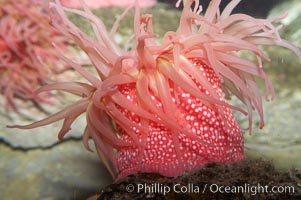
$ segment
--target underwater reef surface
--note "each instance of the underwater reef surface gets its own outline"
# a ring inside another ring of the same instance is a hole
[[[81,142],[77,140],[84,125],[77,123],[78,127],[74,127],[71,131],[74,135],[62,142],[57,142],[57,132],[60,126],[56,125],[28,131],[11,129],[7,129],[5,126],[17,120],[15,115],[10,116],[14,119],[6,118],[5,112],[1,110],[0,135],[0,194],[4,195],[4,199],[68,199],[83,199],[99,191],[112,181],[98,159],[97,155],[85,151]],[[287,170],[293,167],[301,168],[301,136],[300,132],[301,128],[300,122],[301,118],[301,69],[296,57],[291,53],[280,48],[266,48],[274,62],[265,64],[267,72],[276,90],[276,99],[269,103],[264,103],[265,127],[261,130],[254,126],[252,136],[245,134],[246,144],[249,148],[246,152],[249,158],[265,157],[272,160],[275,168]],[[281,15],[284,11],[288,11],[289,16],[284,28],[280,31],[283,37],[300,44],[300,35],[301,25],[299,20],[301,16],[300,9],[301,4],[300,0],[288,1],[272,10],[273,15]],[[149,11],[154,14],[154,25],[159,34],[169,30],[174,30],[178,23],[179,12],[159,4]],[[123,9],[113,8],[94,11],[101,17],[107,19],[106,23],[111,26],[117,16],[121,13]],[[122,44],[131,33],[132,15],[128,15],[122,24],[120,33],[115,36]],[[245,128],[247,123],[244,116],[237,115],[240,124]],[[43,118],[38,115],[34,112],[34,117]],[[81,22],[80,18],[73,20]],[[218,169],[224,170],[218,165]],[[82,22],[83,28],[86,23]],[[28,122],[21,122],[22,125]],[[29,185],[30,187],[23,187]]]
[[[171,200],[175,199],[188,200],[204,199],[208,200],[212,199],[226,200],[230,199],[235,200],[248,200],[252,199],[267,200],[296,200],[301,198],[301,172],[296,170],[292,170],[288,172],[278,172],[270,161],[262,159],[248,160],[239,161],[239,162],[223,164],[208,164],[202,168],[193,172],[174,179],[168,178],[155,174],[139,174],[135,176],[130,176],[103,189],[94,199],[101,200],[117,200],[146,199]],[[286,186],[291,187],[291,192],[278,192],[271,192],[271,188],[276,187],[282,188]],[[254,189],[261,186],[268,188],[270,192],[259,192]],[[245,190],[246,192],[239,192],[239,186],[241,191]],[[230,189],[225,189],[227,187]]]
[[[69,199],[80,200],[85,199],[98,191],[100,187],[105,187],[113,181],[95,153],[87,152],[81,144],[81,141],[69,140],[48,148],[20,149],[11,148],[7,145],[0,143],[0,200],[58,200]]]

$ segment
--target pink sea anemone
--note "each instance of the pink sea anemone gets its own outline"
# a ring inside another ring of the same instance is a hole
[[[125,7],[130,5],[134,3],[136,1],[134,0],[85,0],[85,2],[89,8],[94,9],[102,7],[113,7],[111,6]],[[63,6],[75,8],[77,8],[81,7],[81,5],[79,1],[77,0],[62,0],[61,2]],[[143,8],[151,7],[155,5],[157,1],[155,0],[139,0],[139,6]]]
[[[123,14],[115,23],[111,31],[107,31],[102,21],[92,14],[86,5],[81,1],[84,11],[64,7],[57,1],[50,4],[53,24],[56,28],[73,39],[87,54],[95,67],[97,74],[92,74],[71,60],[62,58],[90,83],[69,82],[57,83],[41,87],[36,93],[52,90],[62,90],[82,97],[82,99],[45,119],[26,126],[12,126],[17,128],[28,129],[46,125],[64,119],[64,123],[58,137],[63,138],[76,118],[82,113],[86,113],[87,124],[83,137],[84,144],[89,150],[88,139],[92,137],[98,154],[113,176],[117,173],[119,178],[141,172],[152,172],[171,177],[179,176],[185,172],[210,162],[226,162],[237,161],[245,158],[242,132],[230,109],[235,109],[249,115],[250,129],[252,125],[252,110],[255,109],[259,114],[261,119],[260,128],[264,125],[261,93],[254,78],[261,78],[266,84],[266,97],[274,96],[273,88],[263,69],[262,58],[269,61],[269,57],[257,46],[262,45],[282,46],[294,51],[301,60],[301,54],[298,48],[281,39],[278,33],[279,27],[272,24],[284,18],[258,19],[242,14],[230,14],[240,0],[232,0],[221,13],[219,9],[221,0],[212,0],[204,15],[199,15],[202,11],[198,0],[186,0],[177,32],[166,32],[161,44],[156,42],[156,35],[153,29],[151,15],[141,15],[136,1],[134,21],[133,49],[129,51],[121,49],[113,39]],[[65,12],[75,13],[89,19],[96,37],[89,37],[68,20]],[[246,105],[247,112],[226,102],[224,97],[233,94]],[[256,62],[240,57],[238,53],[245,50],[258,59]],[[178,5],[183,1],[179,0]]]
[[[16,99],[31,99],[37,107],[39,102],[48,102],[49,94],[45,93],[32,99],[34,91],[42,85],[45,85],[50,78],[52,74],[56,74],[66,69],[67,65],[59,61],[57,52],[52,46],[52,42],[55,42],[57,46],[65,50],[68,43],[67,38],[51,27],[50,22],[45,9],[41,3],[34,2],[31,0],[2,0],[0,3],[0,92],[6,100],[6,108],[19,112],[22,104],[17,104]]]

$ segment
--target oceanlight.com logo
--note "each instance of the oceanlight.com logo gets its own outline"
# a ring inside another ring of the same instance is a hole
[[[154,183],[150,184],[144,183],[139,183],[136,185],[132,184],[128,184],[126,187],[127,192],[149,193],[154,194],[156,193],[165,195],[171,192],[178,193],[200,193],[200,194],[208,192],[213,193],[231,194],[240,193],[247,193],[253,195],[260,193],[285,193],[292,194],[296,192],[294,186],[271,186],[258,184],[256,185],[245,184],[241,186],[230,186],[214,184],[205,184],[201,187],[197,185],[193,184],[182,185],[180,184],[169,185],[161,183]]]
[[[245,184],[241,186],[228,186],[213,184],[212,183],[209,187],[209,191],[212,193],[247,193],[253,195],[255,195],[259,193],[295,193],[295,188],[292,186],[272,186],[258,184],[256,185]],[[208,187],[206,183],[204,188]]]

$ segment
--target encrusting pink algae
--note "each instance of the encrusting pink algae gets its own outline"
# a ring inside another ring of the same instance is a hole
[[[178,1],[177,5],[183,2],[184,6],[178,29],[174,32],[167,32],[160,43],[156,42],[157,36],[152,27],[152,16],[148,14],[142,15],[136,0],[134,20],[133,49],[128,51],[121,49],[114,40],[114,35],[122,18],[131,7],[125,11],[112,27],[111,31],[107,31],[102,21],[91,12],[82,0],[83,11],[64,7],[57,1],[50,3],[52,24],[65,35],[70,37],[87,53],[98,74],[92,74],[68,58],[62,58],[90,83],[70,82],[61,82],[41,87],[36,93],[52,90],[59,90],[69,92],[83,98],[59,112],[32,124],[24,126],[10,126],[15,128],[28,129],[46,125],[63,119],[64,123],[59,134],[60,140],[70,130],[70,126],[79,115],[85,112],[87,124],[83,136],[83,143],[89,151],[88,139],[92,138],[101,159],[113,176],[119,178],[142,172],[158,173],[170,177],[175,177],[211,162],[234,162],[245,158],[242,132],[232,113],[233,109],[248,115],[251,132],[252,120],[252,110],[256,110],[260,116],[260,127],[264,126],[261,92],[254,78],[262,79],[266,86],[265,97],[273,100],[274,94],[273,88],[263,69],[262,59],[270,61],[268,55],[257,46],[262,45],[281,46],[290,49],[301,59],[301,54],[299,48],[280,38],[278,31],[281,27],[272,24],[284,18],[259,19],[243,14],[230,14],[240,1],[232,0],[223,11],[218,10],[221,0],[212,0],[204,15],[200,15],[202,8],[197,0]],[[96,35],[92,38],[86,35],[67,18],[64,12],[69,12],[88,18]],[[246,111],[227,103],[224,98],[234,94],[246,107]],[[255,62],[239,56],[240,51],[247,51],[257,59]]]

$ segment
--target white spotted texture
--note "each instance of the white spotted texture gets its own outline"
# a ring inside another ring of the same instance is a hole
[[[185,135],[184,133],[176,134],[161,124],[156,123],[152,121],[148,121],[148,125],[151,131],[147,133],[145,145],[140,147],[135,146],[119,148],[117,154],[117,167],[121,177],[140,172],[150,172],[159,173],[165,176],[173,177],[181,175],[185,172],[204,165],[211,162],[224,162],[237,161],[244,158],[243,149],[243,138],[239,127],[234,117],[229,108],[223,107],[224,116],[225,120],[223,120],[219,113],[203,104],[200,100],[178,87],[173,100],[178,102],[177,104],[183,119],[189,124],[189,129],[201,140],[199,141]],[[224,101],[219,79],[211,68],[206,65],[202,64],[200,60],[195,59],[191,61],[199,68],[219,95],[220,100]],[[119,87],[119,89],[126,98],[137,104],[135,84],[127,84]],[[133,113],[123,108],[119,107],[123,114],[130,120],[140,123],[140,118]],[[120,137],[124,141],[132,141],[132,138],[127,132],[117,125]],[[132,128],[134,134],[142,141],[145,135],[135,128]],[[201,93],[209,95],[208,90],[207,92],[199,82],[197,84]],[[152,99],[157,102],[157,107],[162,107],[162,105],[154,96]],[[204,145],[201,141],[208,143]]]

